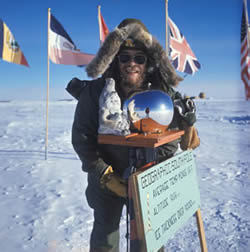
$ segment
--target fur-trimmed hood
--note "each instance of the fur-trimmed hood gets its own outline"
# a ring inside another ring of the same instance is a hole
[[[113,61],[118,53],[122,45],[130,38],[140,43],[144,46],[144,50],[150,59],[151,58],[153,60],[153,64],[148,71],[156,71],[160,74],[162,79],[167,86],[177,86],[180,80],[184,80],[176,74],[175,70],[172,65],[167,56],[165,51],[157,40],[149,33],[147,29],[140,20],[134,19],[124,19],[121,23],[114,31],[109,34],[100,48],[98,52],[92,61],[87,65],[86,70],[89,77],[96,78],[104,73],[108,69],[110,65]]]

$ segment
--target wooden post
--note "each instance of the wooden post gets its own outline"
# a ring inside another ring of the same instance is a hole
[[[196,218],[198,230],[199,234],[201,250],[203,252],[207,252],[208,250],[207,251],[207,246],[205,236],[204,228],[202,219],[201,214],[200,207],[196,212]]]
[[[46,129],[45,146],[45,160],[47,160],[48,150],[48,115],[49,99],[49,38],[50,22],[50,8],[48,8],[48,29],[47,46],[47,90],[46,107]]]

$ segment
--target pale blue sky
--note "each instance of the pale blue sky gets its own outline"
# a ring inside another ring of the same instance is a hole
[[[130,17],[140,19],[165,48],[165,0],[159,0],[138,1],[134,0],[105,0],[101,1],[93,0],[77,0],[65,1],[61,0],[47,1],[36,1],[26,0],[24,1],[5,1],[1,2],[0,18],[6,23],[18,42],[31,68],[28,68],[0,60],[0,100],[11,99],[40,100],[46,98],[47,69],[47,10],[50,6],[52,13],[60,22],[81,51],[95,54],[99,47],[99,31],[97,17],[97,5],[101,4],[101,12],[110,30],[120,23],[122,19]],[[212,97],[244,97],[243,84],[240,79],[240,27],[242,8],[242,0],[211,0],[207,1],[195,0],[169,0],[169,15],[183,33],[201,64],[201,69],[193,76],[188,75],[177,89],[190,95],[196,95],[201,91]],[[64,89],[71,78],[76,77],[83,79],[87,79],[84,68],[72,66],[57,65],[50,62],[50,99],[71,98]]]

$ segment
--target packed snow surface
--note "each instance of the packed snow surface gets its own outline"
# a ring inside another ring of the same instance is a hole
[[[81,163],[74,151],[71,144],[71,130],[76,101],[59,101],[49,102],[48,158],[45,161],[45,150],[46,107],[44,102],[12,101],[10,102],[0,102],[0,211],[1,215],[0,228],[0,252],[21,252],[25,251],[48,252],[56,251],[65,252],[87,252],[89,247],[89,239],[93,222],[92,210],[88,207],[84,193],[87,185],[86,174],[81,171]],[[231,252],[245,252],[250,251],[250,102],[230,99],[226,100],[209,99],[211,100],[197,100],[197,123],[201,144],[194,152],[196,162],[201,199],[201,212],[205,229],[208,251]],[[180,229],[166,245],[168,251],[200,251],[199,241],[195,217],[191,217],[184,227]],[[121,223],[121,252],[126,251],[126,213],[125,208]]]

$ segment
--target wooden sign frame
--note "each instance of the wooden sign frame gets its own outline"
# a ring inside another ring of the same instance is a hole
[[[129,181],[129,186],[133,196],[133,201],[135,216],[137,231],[137,235],[139,240],[143,242],[139,243],[141,244],[140,252],[148,251],[149,252],[156,251],[151,249],[147,250],[146,234],[145,233],[147,228],[144,227],[146,221],[143,217],[143,208],[141,204],[143,202],[147,200],[146,197],[141,200],[140,197],[138,181],[138,177],[144,174],[145,170],[140,171],[140,170],[130,176]],[[198,203],[198,207],[193,210],[194,212],[191,213],[190,217],[195,213],[197,224],[197,225],[199,236],[201,251],[203,252],[207,252],[207,248],[204,229],[203,223],[201,215],[201,212]],[[152,222],[152,214],[151,217],[151,223],[150,225],[152,229],[155,223]],[[148,172],[152,168],[153,170],[153,167],[147,169]],[[146,211],[144,207],[144,217]],[[150,203],[151,207],[151,211],[153,211],[152,206]],[[163,247],[164,243],[160,245]],[[196,191],[197,192],[198,188]],[[145,208],[145,203],[144,206]],[[147,243],[150,244],[152,243]]]
[[[156,133],[146,134],[133,133],[129,135],[125,136],[111,135],[98,135],[98,143],[101,144],[106,144],[121,145],[139,147],[150,147],[154,148],[164,144],[175,140],[180,138],[184,133],[184,131],[182,130],[169,130],[161,134]]]

